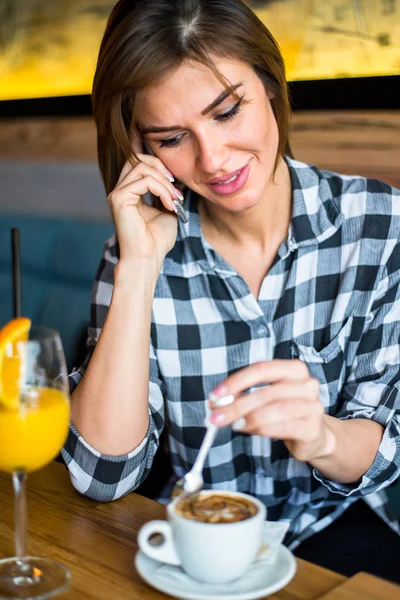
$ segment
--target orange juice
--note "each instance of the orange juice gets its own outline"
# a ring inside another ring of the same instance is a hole
[[[69,404],[67,396],[57,389],[42,387],[35,387],[30,390],[28,400],[22,400],[18,409],[8,409],[0,403],[0,471],[12,472],[18,469],[33,471],[44,466],[57,456],[67,436],[69,420]]]

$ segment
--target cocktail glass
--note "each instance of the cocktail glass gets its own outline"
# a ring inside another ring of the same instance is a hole
[[[46,465],[58,455],[67,436],[69,419],[68,378],[64,354],[60,337],[57,332],[43,327],[29,327],[30,323],[24,337],[7,343],[0,358],[0,377],[2,385],[0,389],[0,470],[11,474],[15,495],[15,557],[0,560],[0,599],[47,599],[62,591],[68,584],[70,576],[66,568],[59,563],[49,559],[29,556],[27,552],[27,515],[25,490],[27,474]]]

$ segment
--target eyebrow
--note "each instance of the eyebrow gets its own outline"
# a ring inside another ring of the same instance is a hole
[[[240,82],[223,91],[211,104],[201,111],[201,115],[204,116],[206,115],[222,103],[227,98],[240,87],[244,84]],[[152,126],[144,128],[140,128],[140,132],[143,134],[154,133],[159,133],[175,131],[181,129],[181,126],[177,125],[173,125],[175,126],[163,127]]]

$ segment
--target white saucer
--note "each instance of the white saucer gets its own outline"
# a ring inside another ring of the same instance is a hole
[[[281,589],[289,583],[296,571],[296,560],[292,553],[284,546],[280,545],[277,549],[274,561],[266,560],[261,557],[253,563],[241,578],[230,583],[218,584],[203,583],[190,577],[179,567],[164,564],[149,558],[140,551],[136,554],[135,565],[138,572],[147,583],[158,590],[182,600],[254,600],[271,594]]]

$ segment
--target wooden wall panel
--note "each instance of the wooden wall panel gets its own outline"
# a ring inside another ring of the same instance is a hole
[[[295,157],[305,162],[313,163],[321,167],[348,174],[358,174],[378,178],[400,188],[400,111],[374,112],[352,112],[328,112],[295,114],[293,121],[292,146]]]
[[[358,174],[379,178],[400,188],[400,111],[360,112],[309,112],[294,114],[291,140],[294,153],[297,159],[315,164],[320,167],[350,174]],[[96,161],[96,137],[93,121],[89,116],[77,118],[44,118],[5,120],[0,120],[0,159],[13,160],[48,161]]]
[[[96,161],[96,135],[93,120],[89,117],[67,118],[38,118],[18,118],[11,120],[0,120],[0,159],[11,160],[56,161]]]

